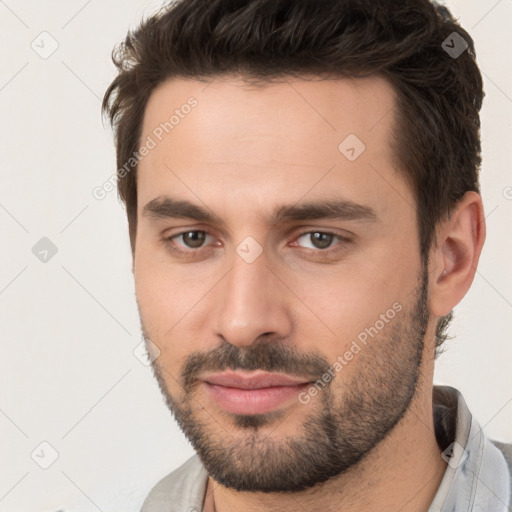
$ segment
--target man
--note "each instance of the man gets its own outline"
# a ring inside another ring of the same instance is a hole
[[[198,454],[158,483],[144,502],[143,512],[172,511],[433,511],[510,511],[510,446],[487,440],[457,389],[433,385],[434,361],[444,340],[451,313],[472,284],[485,236],[485,222],[478,181],[480,163],[479,114],[483,92],[472,39],[453,19],[447,9],[422,0],[182,0],[169,5],[130,34],[113,58],[120,71],[106,93],[103,105],[116,130],[119,193],[127,208],[137,300],[144,338],[163,397]]]

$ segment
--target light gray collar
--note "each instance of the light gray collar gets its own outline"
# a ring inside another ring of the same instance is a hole
[[[472,416],[460,392],[454,388],[446,386],[435,386],[440,392],[451,395],[457,405],[456,412],[455,440],[443,453],[443,458],[448,462],[448,466],[428,512],[508,512],[510,504],[510,473],[504,457],[500,450],[485,436],[480,426]]]

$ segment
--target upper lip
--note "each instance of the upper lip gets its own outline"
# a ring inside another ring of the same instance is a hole
[[[225,372],[210,374],[202,377],[201,380],[209,383],[226,387],[230,387],[242,389],[257,389],[278,386],[293,386],[307,383],[310,381],[282,374],[259,371],[247,373],[243,373],[231,371],[223,371]]]

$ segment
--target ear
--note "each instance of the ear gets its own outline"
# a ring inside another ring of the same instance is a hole
[[[448,219],[441,221],[436,231],[436,242],[430,252],[429,277],[430,288],[429,299],[429,310],[431,314],[440,317],[449,313],[463,298],[472,284],[485,238],[485,219],[481,197],[477,192],[469,191],[462,198],[450,214]]]

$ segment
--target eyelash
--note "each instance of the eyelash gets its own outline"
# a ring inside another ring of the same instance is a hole
[[[342,242],[340,247],[332,249],[331,246],[325,249],[318,249],[303,248],[307,253],[311,254],[334,255],[343,250],[344,250],[344,245],[352,241],[348,238],[339,234],[328,231],[311,230],[302,232],[296,235],[295,239],[299,239],[305,235],[316,233],[332,236]],[[204,233],[209,236],[207,232],[203,230],[187,230],[175,234],[169,237],[165,237],[163,241],[171,253],[186,257],[195,257],[199,251],[206,248],[202,247],[196,249],[184,250],[177,248],[174,244],[172,240],[188,233]]]

